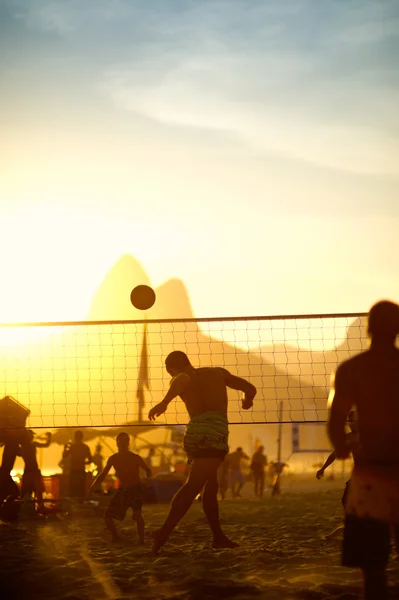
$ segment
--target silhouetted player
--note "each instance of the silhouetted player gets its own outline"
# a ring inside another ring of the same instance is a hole
[[[263,497],[264,490],[265,476],[265,468],[267,465],[267,458],[264,452],[264,446],[260,446],[253,455],[252,458],[250,467],[252,471],[254,480],[254,492],[256,496]]]
[[[21,495],[23,499],[26,495],[30,497],[34,492],[38,504],[39,510],[43,511],[44,509],[43,495],[44,489],[44,485],[42,475],[38,465],[37,456],[37,448],[48,448],[51,443],[51,433],[46,434],[47,438],[45,442],[39,442],[34,440],[34,434],[32,430],[27,430],[24,435],[21,444],[20,454],[24,461],[25,465],[21,486]]]
[[[357,413],[359,441],[354,469],[349,485],[345,506],[346,512],[343,551],[343,564],[352,567],[360,567],[363,571],[366,600],[384,600],[388,597],[386,577],[386,570],[390,549],[390,521],[399,523],[399,351],[395,346],[395,340],[399,330],[399,306],[386,300],[373,306],[369,313],[368,330],[371,340],[370,349],[341,364],[336,371],[329,423],[329,434],[338,458],[346,459],[352,449],[345,433],[345,420],[351,408],[355,406]]]
[[[83,441],[83,431],[76,431],[74,435],[74,443],[72,443],[68,452],[69,461],[69,496],[83,499],[86,493],[86,465],[92,463],[92,458],[90,449]]]
[[[133,512],[132,516],[136,523],[140,544],[144,544],[144,534],[145,526],[142,514],[143,492],[139,472],[140,467],[146,472],[147,477],[151,477],[152,473],[150,469],[139,455],[134,453],[129,450],[129,437],[127,433],[122,432],[116,437],[118,452],[109,458],[105,467],[92,484],[89,490],[89,495],[101,485],[111,468],[114,468],[119,482],[119,488],[113,496],[107,509],[104,517],[106,525],[112,535],[114,542],[119,539],[116,527],[113,518],[121,521],[125,518],[127,510],[131,507]]]
[[[190,418],[184,438],[184,447],[191,464],[190,473],[187,481],[174,497],[169,514],[163,526],[153,533],[153,553],[156,554],[169,537],[176,526],[187,512],[197,495],[203,490],[202,498],[204,511],[213,532],[213,548],[231,548],[237,545],[226,537],[220,526],[217,493],[218,495],[218,469],[228,452],[227,387],[241,391],[245,394],[241,407],[246,410],[252,407],[256,389],[250,382],[229,373],[226,369],[214,367],[193,368],[186,354],[180,351],[174,351],[165,359],[166,371],[172,376],[170,387],[164,399],[149,412],[149,419],[154,420],[166,411],[170,402],[178,396],[183,400]]]
[[[228,455],[227,459],[229,463],[230,467],[231,486],[233,497],[241,497],[241,491],[245,483],[245,479],[241,467],[241,460],[249,460],[249,458],[242,448],[238,447],[236,450]]]

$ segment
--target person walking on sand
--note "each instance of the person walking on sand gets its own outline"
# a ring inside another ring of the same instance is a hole
[[[163,526],[153,533],[153,553],[157,554],[160,548],[164,545],[179,522],[187,512],[198,494],[202,493],[203,509],[213,534],[213,548],[232,548],[238,546],[222,532],[219,518],[218,499],[218,470],[228,452],[227,387],[244,393],[242,408],[248,411],[253,405],[253,400],[256,394],[256,388],[251,383],[230,373],[225,368],[215,367],[195,368],[190,362],[188,357],[183,351],[174,351],[168,355],[165,362],[166,370],[172,378],[169,390],[162,401],[150,410],[149,418],[152,422],[166,411],[171,401],[178,396],[183,400],[190,418],[184,437],[184,448],[191,463],[189,478],[173,498],[170,511]]]
[[[45,509],[43,497],[44,489],[43,477],[39,468],[37,458],[37,448],[48,448],[51,443],[51,432],[46,433],[46,440],[42,442],[35,441],[34,433],[30,430],[26,430],[21,442],[20,454],[25,464],[21,485],[21,497],[31,497],[34,492],[38,505],[39,512],[44,512]]]
[[[119,487],[113,496],[107,509],[104,517],[107,528],[111,532],[114,542],[120,539],[113,519],[123,521],[129,508],[132,508],[132,517],[136,524],[140,544],[144,543],[145,522],[142,515],[143,491],[139,474],[139,470],[142,469],[146,472],[147,478],[152,477],[152,472],[143,459],[139,455],[134,453],[129,450],[129,437],[127,433],[123,432],[117,435],[117,442],[118,452],[109,458],[104,469],[99,474],[92,484],[88,492],[89,497],[100,486],[111,469],[114,468],[117,477],[119,481]]]
[[[265,469],[268,463],[266,455],[264,453],[264,446],[260,446],[255,452],[252,457],[251,463],[250,467],[252,471],[254,480],[254,490],[255,496],[263,497],[265,480]]]
[[[245,483],[245,479],[241,467],[241,460],[249,460],[249,458],[242,448],[238,447],[235,452],[230,453],[227,458],[230,466],[231,486],[232,493],[233,497],[241,497],[241,491]]]
[[[370,309],[368,321],[368,332],[371,339],[370,348],[341,364],[336,372],[330,397],[331,405],[328,426],[328,431],[337,458],[345,460],[354,449],[345,432],[345,424],[348,413],[354,407],[357,413],[358,443],[354,467],[345,502],[345,520],[343,550],[343,565],[350,567],[359,567],[363,572],[365,600],[386,600],[388,596],[386,571],[390,550],[390,531],[393,526],[398,544],[399,538],[399,351],[395,344],[399,329],[399,305],[388,301],[381,301]]]
[[[93,463],[90,449],[83,441],[84,436],[82,431],[79,430],[74,433],[74,442],[72,443],[68,452],[68,456],[70,460],[69,465],[69,496],[77,498],[81,500],[86,496],[86,465]]]

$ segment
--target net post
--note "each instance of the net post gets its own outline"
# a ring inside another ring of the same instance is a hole
[[[284,403],[282,399],[279,404],[279,417],[278,430],[277,451],[277,455],[276,478],[272,490],[272,497],[279,495],[281,491],[280,486],[280,477],[282,469],[281,464],[282,435],[283,425],[283,413]]]

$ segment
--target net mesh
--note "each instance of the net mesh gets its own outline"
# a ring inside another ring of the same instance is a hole
[[[229,419],[231,423],[277,423],[282,416],[283,422],[324,422],[327,417],[327,400],[331,373],[340,362],[367,347],[366,314],[312,316],[140,321],[88,323],[62,323],[19,325],[1,325],[0,330],[0,394],[12,396],[31,411],[27,424],[34,428],[91,427],[113,427],[147,420],[148,410],[162,399],[169,385],[170,378],[164,369],[164,360],[170,351],[178,349],[186,352],[195,367],[222,366],[234,374],[248,379],[259,389],[252,411],[242,411],[239,393],[229,390]],[[161,425],[186,424],[187,416],[183,403],[178,399],[171,404],[167,413],[157,421]],[[279,415],[281,400],[284,408]]]

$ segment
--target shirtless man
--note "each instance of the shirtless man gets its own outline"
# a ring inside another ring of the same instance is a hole
[[[87,495],[91,495],[93,491],[99,488],[109,472],[113,467],[119,481],[119,488],[113,496],[107,509],[104,517],[107,528],[111,532],[114,542],[120,539],[113,519],[124,520],[128,509],[132,507],[132,517],[136,524],[140,544],[144,544],[144,538],[145,524],[142,515],[142,500],[143,492],[139,472],[140,468],[146,472],[147,477],[151,477],[152,473],[150,469],[139,455],[134,453],[129,450],[129,437],[127,433],[123,432],[117,436],[117,442],[118,452],[109,458],[105,467],[92,484]]]
[[[249,460],[248,455],[243,451],[242,447],[238,447],[236,450],[228,455],[227,459],[229,463],[231,476],[231,488],[233,497],[241,497],[241,491],[245,483],[245,479],[241,467],[241,460]]]
[[[231,374],[225,369],[215,367],[193,368],[186,354],[180,351],[173,351],[165,360],[166,371],[173,377],[170,386],[164,400],[149,411],[149,419],[153,420],[163,414],[172,400],[178,396],[184,401],[190,419],[184,438],[184,447],[191,464],[190,473],[187,481],[174,497],[169,514],[163,526],[153,533],[153,553],[156,554],[169,537],[179,522],[187,512],[197,495],[203,490],[202,498],[204,511],[213,534],[213,548],[231,548],[237,545],[226,537],[220,526],[217,493],[218,495],[218,470],[228,452],[227,387],[244,392],[242,407],[246,411],[253,406],[253,400],[256,394],[256,388],[246,380]]]
[[[83,432],[79,430],[74,433],[74,443],[72,443],[68,452],[69,461],[69,495],[80,499],[84,498],[86,491],[86,466],[92,462],[92,457],[89,446],[83,442]]]
[[[338,459],[346,459],[352,450],[345,434],[345,420],[351,408],[356,407],[359,441],[354,469],[349,486],[347,499],[343,553],[343,565],[351,567],[359,567],[363,571],[365,600],[384,600],[388,597],[386,571],[390,549],[390,520],[399,523],[399,352],[394,343],[399,332],[399,305],[383,300],[373,306],[369,313],[368,330],[371,340],[370,349],[341,364],[337,370],[331,397],[331,409],[329,419],[329,434]]]
[[[251,463],[250,467],[252,471],[254,480],[254,488],[255,496],[263,497],[264,490],[265,474],[265,469],[268,463],[266,455],[264,453],[264,446],[260,446],[255,452],[252,457]]]

